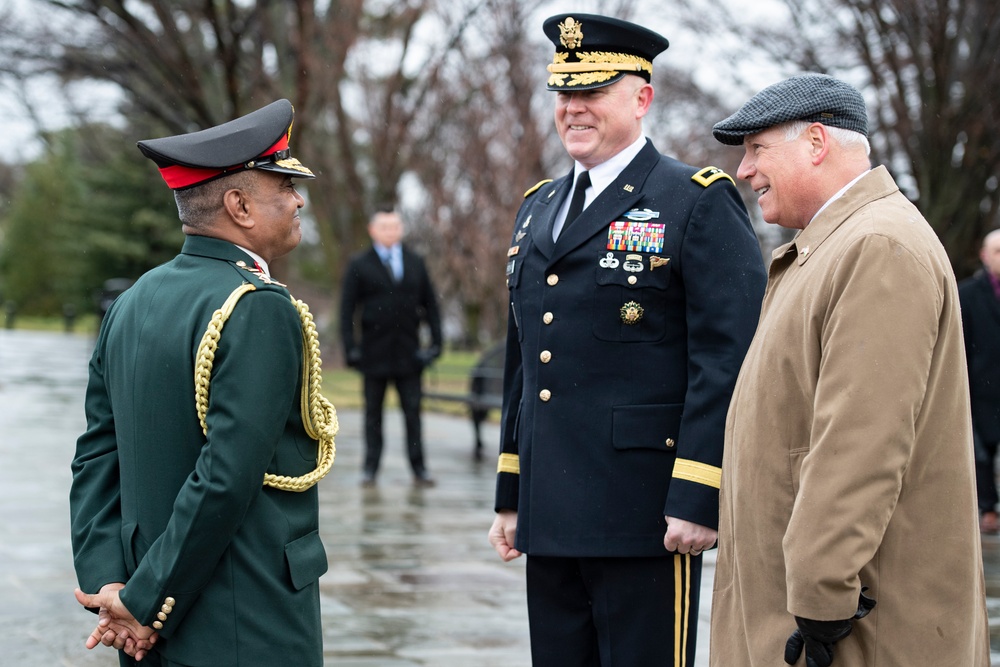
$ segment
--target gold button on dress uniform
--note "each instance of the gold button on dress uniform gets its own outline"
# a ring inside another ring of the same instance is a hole
[[[540,400],[544,402],[548,402],[551,397],[551,391],[547,389],[540,390],[539,396]]]
[[[552,352],[545,350],[540,353],[540,359],[542,363],[549,363],[552,357]]]
[[[158,620],[153,622],[152,627],[156,630],[161,630],[163,627],[163,622],[166,621],[168,616],[172,611],[176,601],[173,597],[166,597],[160,611],[158,612],[156,616]]]
[[[554,321],[554,316],[552,312],[546,312],[543,316],[543,322],[546,324],[550,324]]]
[[[551,274],[547,276],[546,282],[550,286],[555,286],[559,281],[559,276],[555,274]]]

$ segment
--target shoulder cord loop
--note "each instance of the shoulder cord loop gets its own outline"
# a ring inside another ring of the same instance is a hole
[[[301,301],[291,298],[291,302],[298,312],[302,325],[303,355],[300,409],[304,428],[309,437],[318,441],[317,467],[311,472],[299,477],[292,477],[266,473],[262,484],[281,490],[299,492],[307,490],[328,474],[333,465],[336,451],[335,437],[339,429],[339,423],[334,406],[321,392],[322,383],[320,350],[315,326],[307,305]],[[220,309],[215,311],[197,350],[194,378],[196,407],[203,433],[207,434],[207,424],[206,420],[211,374],[215,354],[225,321],[229,318],[239,298],[248,292],[256,289],[253,284],[245,283],[233,291]]]

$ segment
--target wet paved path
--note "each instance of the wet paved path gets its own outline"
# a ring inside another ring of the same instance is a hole
[[[326,665],[340,667],[525,667],[530,666],[522,559],[504,565],[485,541],[492,515],[494,463],[472,461],[472,429],[467,419],[426,414],[424,424],[428,463],[439,485],[430,489],[412,489],[401,443],[402,417],[396,412],[387,414],[387,444],[378,488],[361,490],[358,485],[362,443],[359,413],[343,412],[334,470],[321,483],[321,529],[331,567],[321,580]],[[101,646],[90,653],[81,645],[93,626],[93,616],[79,609],[72,595],[75,582],[68,533],[69,466],[76,437],[85,425],[82,404],[92,340],[88,336],[0,330],[0,665],[14,667],[116,667],[114,652]],[[709,597],[715,553],[706,558],[697,667],[707,667]],[[984,539],[988,591],[1000,597],[1000,537]],[[995,648],[1000,648],[1000,599],[993,597],[990,608]],[[497,441],[496,425],[485,426],[486,443]]]
[[[502,564],[485,539],[491,521],[495,463],[472,460],[472,427],[467,419],[426,414],[424,424],[428,464],[439,485],[430,489],[412,489],[401,442],[402,418],[398,412],[387,413],[387,445],[378,487],[364,490],[358,486],[362,444],[360,414],[343,412],[334,469],[321,483],[321,532],[328,551],[331,569],[321,580],[327,665],[342,667],[525,667],[530,664],[522,560]],[[75,582],[68,533],[69,466],[75,441],[85,424],[82,405],[92,341],[89,336],[0,330],[0,607],[0,665],[15,667],[112,667],[118,664],[113,652],[101,646],[89,653],[81,644],[93,626],[93,617],[79,608],[71,595]],[[497,441],[496,425],[485,426],[487,442]]]

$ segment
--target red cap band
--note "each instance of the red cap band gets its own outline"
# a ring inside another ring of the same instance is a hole
[[[159,169],[161,176],[169,187],[174,190],[188,188],[210,180],[227,173],[234,173],[247,168],[245,164],[240,164],[225,168],[211,168],[189,167],[181,165],[171,165]],[[287,149],[289,142],[288,132],[282,134],[281,138],[271,147],[249,163],[274,154],[275,152]]]

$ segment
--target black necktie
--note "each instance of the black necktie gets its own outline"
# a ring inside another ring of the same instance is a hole
[[[591,185],[590,177],[588,171],[583,171],[578,175],[570,204],[563,227],[563,231],[578,217],[584,208],[585,194],[586,189]]]

